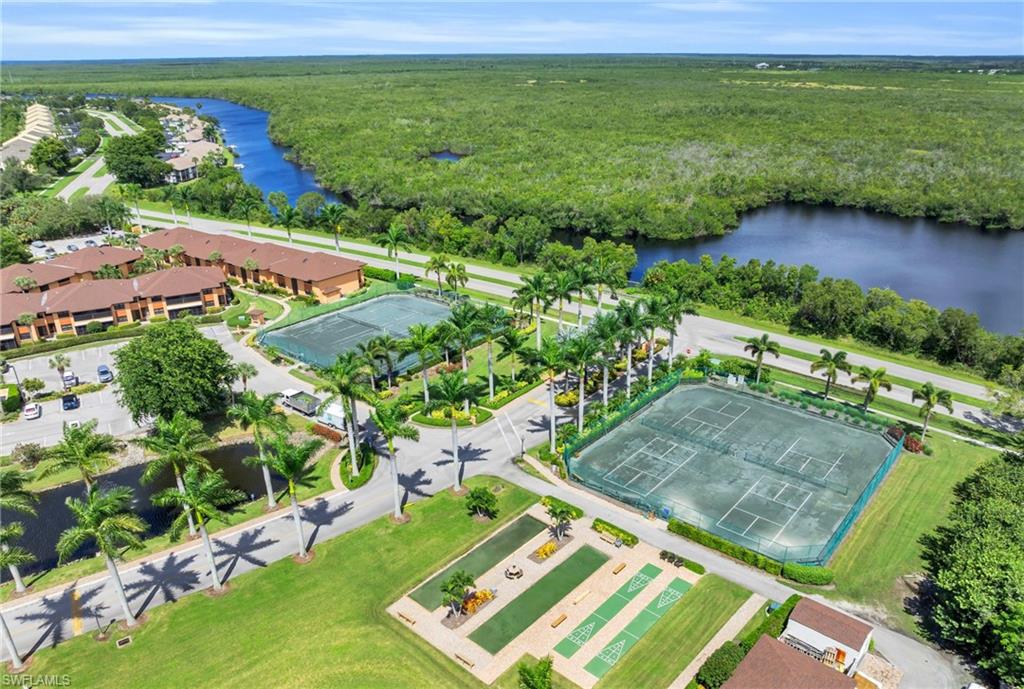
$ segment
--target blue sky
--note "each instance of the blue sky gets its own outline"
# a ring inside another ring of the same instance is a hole
[[[262,2],[226,0],[130,0],[86,1],[5,0],[3,4],[2,47],[4,60],[359,54],[667,52],[675,53],[993,55],[1024,54],[1024,2],[768,2],[735,0],[649,3],[587,2],[506,3],[488,2],[353,3],[322,0],[277,0]]]

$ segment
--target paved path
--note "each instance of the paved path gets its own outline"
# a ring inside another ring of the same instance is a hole
[[[76,192],[83,188],[87,189],[84,195],[100,195],[112,184],[116,181],[114,176],[108,172],[97,176],[98,171],[105,165],[104,159],[100,156],[94,162],[58,193],[58,197],[66,200],[71,198]]]

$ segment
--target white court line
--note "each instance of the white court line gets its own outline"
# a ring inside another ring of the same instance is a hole
[[[711,439],[716,439],[737,421],[741,418],[749,411],[750,407],[745,407],[744,411],[740,413],[740,415],[736,417],[716,434]]]
[[[772,542],[778,543],[778,538],[788,526],[806,503],[810,496],[809,492],[801,504],[794,510],[792,514],[782,526],[772,539]]]
[[[747,490],[719,520],[717,525],[721,526],[721,523],[733,510],[738,508],[739,503],[747,497],[760,483],[763,478],[763,476],[750,486]]]
[[[837,459],[829,469],[824,476],[823,479],[827,479],[832,472],[839,464],[845,455],[843,451]]]
[[[696,455],[696,451],[691,451],[690,455],[682,463],[678,464],[660,481],[650,490],[644,495],[649,495],[656,490],[666,481],[670,478],[680,469],[684,466]]]

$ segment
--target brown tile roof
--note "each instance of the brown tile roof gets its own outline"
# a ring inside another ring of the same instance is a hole
[[[731,678],[722,685],[721,689],[855,689],[856,683],[852,678],[819,662],[770,636],[763,635],[737,667]]]
[[[143,252],[123,247],[103,246],[105,247],[89,247],[54,258],[46,263],[50,265],[72,268],[78,273],[94,272],[106,264],[117,266],[138,260],[143,256]]]
[[[13,282],[16,277],[25,276],[34,279],[37,285],[45,285],[76,276],[76,271],[68,267],[51,265],[46,263],[34,263],[32,264],[14,264],[0,269],[0,291],[7,293],[22,292]]]
[[[793,609],[789,619],[799,623],[851,648],[860,649],[872,630],[871,626],[839,611],[808,598],[802,598]]]
[[[217,235],[179,227],[155,232],[144,236],[139,243],[144,246],[166,250],[175,245],[180,245],[188,256],[206,261],[214,250],[220,253],[224,261],[237,267],[243,266],[248,259],[255,261],[260,270],[268,270],[296,280],[318,281],[350,273],[360,269],[364,266],[363,262],[317,251],[308,251],[271,243],[255,242],[229,235]]]

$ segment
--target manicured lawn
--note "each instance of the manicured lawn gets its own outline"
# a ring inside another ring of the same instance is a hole
[[[529,515],[523,516],[481,545],[457,560],[417,588],[410,596],[415,601],[429,610],[434,610],[443,604],[440,588],[443,581],[456,571],[463,570],[475,578],[483,574],[547,527],[544,523]]]
[[[84,197],[88,193],[89,189],[88,187],[83,187],[76,190],[69,196],[68,201],[73,201],[80,198]]]
[[[531,666],[535,665],[538,659],[529,655],[525,655],[516,664],[511,667],[504,673],[491,685],[492,689],[521,689],[518,679],[518,672],[517,668],[520,663],[525,663]],[[555,671],[552,671],[552,689],[578,689],[578,685],[569,680]]]
[[[667,687],[690,662],[749,596],[749,591],[715,575],[707,574],[672,607],[601,680],[598,687]]]
[[[303,566],[286,559],[231,581],[231,593],[219,599],[196,594],[148,612],[149,622],[132,634],[133,643],[124,650],[83,636],[35,657],[32,673],[71,673],[75,686],[98,687],[113,683],[125,689],[177,689],[191,687],[243,688],[268,686],[430,689],[480,689],[477,680],[386,613],[384,608],[449,558],[490,534],[535,501],[537,496],[505,483],[498,497],[500,519],[480,524],[465,513],[464,500],[445,491],[408,509],[413,521],[399,526],[384,518],[317,546],[315,560]],[[493,485],[497,479],[471,478],[469,485]]]
[[[829,564],[835,572],[836,590],[823,592],[829,597],[848,600],[874,607],[901,630],[915,632],[914,619],[903,610],[903,599],[910,593],[899,581],[900,576],[921,572],[919,539],[946,520],[954,486],[986,459],[994,455],[993,451],[936,434],[929,440],[935,452],[931,457],[904,453]]]
[[[590,546],[585,545],[548,573],[469,635],[470,639],[492,654],[497,653],[532,624],[541,616],[591,575],[609,559],[606,555]]]

